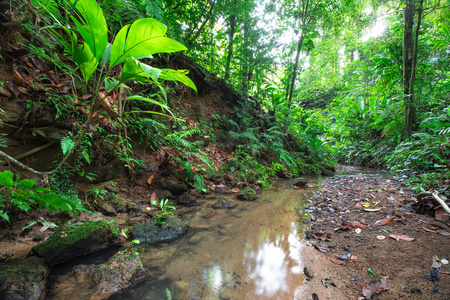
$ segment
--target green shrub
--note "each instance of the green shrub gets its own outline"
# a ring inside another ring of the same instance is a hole
[[[19,180],[19,175],[14,180],[14,175],[11,171],[7,170],[0,173],[0,217],[1,217],[9,222],[9,217],[8,213],[15,208],[27,212],[31,209],[39,209],[46,208],[50,211],[65,211],[77,215],[77,211],[86,211],[79,202],[61,195],[55,193],[44,187],[35,187],[37,181],[28,179]]]

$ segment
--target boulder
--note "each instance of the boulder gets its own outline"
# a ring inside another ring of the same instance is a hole
[[[193,196],[189,194],[184,194],[179,197],[177,202],[179,205],[188,206],[194,206],[198,204],[196,198]]]
[[[187,232],[189,225],[189,221],[183,221],[179,219],[172,215],[168,215],[164,221],[164,224],[158,224],[156,217],[149,222],[142,223],[135,226],[131,229],[131,233],[135,236],[134,237],[142,242],[158,243],[162,242],[166,242],[174,240],[182,236]]]
[[[130,249],[120,252],[111,257],[106,263],[99,265],[79,265],[74,267],[72,272],[60,277],[51,293],[57,295],[61,299],[68,299],[73,298],[72,295],[77,295],[76,299],[108,299],[112,294],[119,293],[128,288],[140,282],[145,279],[146,275],[142,268],[142,264],[138,253]]]
[[[115,216],[117,215],[117,211],[116,210],[111,204],[104,202],[100,205],[100,211],[104,214],[102,215],[109,216]]]
[[[108,222],[101,220],[103,221],[88,221],[79,226],[71,226],[58,229],[57,231],[44,242],[32,248],[32,253],[43,258],[48,265],[52,266],[62,262],[68,261],[76,257],[100,250],[106,248],[113,243],[113,237],[112,226]]]
[[[243,188],[245,189],[241,190],[237,197],[239,200],[248,201],[254,201],[258,198],[255,190],[251,188]]]
[[[212,206],[213,208],[218,209],[224,208],[225,209],[231,209],[236,207],[237,206],[234,202],[234,201],[223,198],[219,198]]]
[[[168,178],[163,181],[162,182],[162,187],[170,192],[175,195],[179,195],[187,191],[188,191],[188,186],[182,181],[181,181],[174,179],[172,179]]]
[[[44,299],[45,295],[45,283],[49,271],[45,263],[44,259],[36,257],[28,257],[24,259],[16,259],[10,260],[0,265],[0,299],[9,300],[31,300]]]

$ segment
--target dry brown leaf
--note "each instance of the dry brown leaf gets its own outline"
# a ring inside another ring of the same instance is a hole
[[[331,237],[328,235],[324,233],[318,232],[317,233],[313,233],[313,235],[314,237],[323,241],[331,241]]]
[[[326,258],[328,258],[326,259],[336,264],[342,265],[346,265],[346,262],[345,262],[341,260],[332,258],[327,256]]]
[[[353,221],[355,222],[347,222],[346,228],[347,227],[359,228],[364,229],[370,227],[357,221]]]
[[[378,280],[372,281],[365,287],[364,287],[362,292],[366,300],[371,299],[373,294],[378,294],[384,291],[388,290],[387,279],[387,277],[382,277]]]
[[[215,216],[217,214],[215,213],[209,213],[202,216],[202,217],[206,219],[209,219]]]
[[[424,227],[422,225],[422,229],[424,229],[424,230],[432,233],[436,233],[438,232]]]
[[[428,223],[429,225],[433,227],[438,228],[445,230],[446,228],[438,224]]]
[[[379,220],[374,223],[374,226],[381,226],[390,224],[394,218],[395,217],[391,217],[381,220]]]
[[[149,176],[149,178],[147,180],[147,182],[150,186],[152,183],[152,181],[155,175],[153,175]]]
[[[407,241],[411,242],[415,240],[415,238],[412,238],[405,235],[399,235],[391,234],[388,236],[398,241],[400,240]]]
[[[151,195],[150,200],[151,202],[157,200],[155,201],[159,202],[159,199],[156,192],[153,192]]]

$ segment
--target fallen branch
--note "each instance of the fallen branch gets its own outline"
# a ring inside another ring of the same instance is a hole
[[[450,209],[446,202],[439,197],[437,192],[433,193],[429,192],[422,192],[417,195],[418,202],[419,201],[424,197],[431,196],[437,203],[437,204],[441,205],[444,210],[449,214],[450,214]]]
[[[33,149],[15,157],[14,158],[14,159],[19,160],[23,158],[33,154],[42,150],[54,144],[55,143],[51,142],[44,145]]]

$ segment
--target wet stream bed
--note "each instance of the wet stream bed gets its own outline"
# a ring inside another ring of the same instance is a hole
[[[312,195],[316,188],[300,189],[291,187],[295,180],[274,182],[272,188],[263,190],[256,202],[236,201],[232,195],[225,196],[239,204],[235,209],[217,209],[212,213],[211,205],[217,197],[207,195],[202,206],[196,207],[183,214],[190,222],[191,228],[188,234],[180,240],[158,245],[142,245],[138,246],[144,267],[154,276],[153,280],[147,281],[134,290],[113,296],[109,299],[167,299],[169,293],[175,299],[302,299],[301,290],[305,277],[302,272],[304,267],[300,253],[305,244],[302,240],[306,221],[300,212],[307,202],[307,197]],[[318,178],[305,178],[301,180],[317,184]]]

